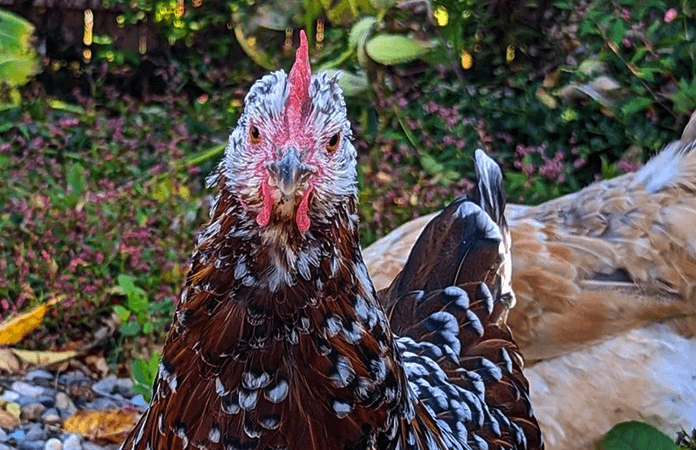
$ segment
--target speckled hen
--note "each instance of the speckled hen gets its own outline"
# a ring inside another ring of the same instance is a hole
[[[386,313],[380,306],[361,254],[358,236],[356,156],[342,93],[334,75],[310,72],[306,39],[303,32],[295,64],[287,77],[282,70],[259,79],[245,99],[245,110],[230,138],[223,160],[208,181],[217,190],[208,226],[202,231],[164,350],[150,406],[123,445],[123,449],[323,449],[543,449],[540,433],[529,404],[527,383],[522,374],[522,358],[503,320],[514,299],[510,287],[509,241],[503,216],[504,196],[499,168],[479,150],[475,159],[479,182],[471,196],[458,199],[427,227],[399,278],[385,295]]]

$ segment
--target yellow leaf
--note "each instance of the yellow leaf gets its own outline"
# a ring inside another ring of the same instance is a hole
[[[12,413],[12,412],[0,409],[0,428],[11,429],[15,427],[15,426],[19,424],[19,417]],[[16,404],[12,404],[18,407],[20,407]],[[9,403],[6,407],[10,407]]]
[[[47,307],[52,305],[61,300],[65,296],[55,296],[45,304],[41,305],[26,313],[19,316],[0,326],[0,345],[9,344],[15,344],[25,336],[36,328],[41,322],[45,314]]]
[[[103,411],[96,411],[82,410],[77,412],[65,420],[63,424],[63,430],[67,432],[78,433],[93,440],[105,440],[116,443],[122,442],[130,431],[134,428],[138,419],[138,413],[135,411],[113,410]]]
[[[15,349],[11,349],[14,355],[28,365],[37,366],[43,366],[58,363],[72,358],[78,355],[78,352],[74,351],[55,352],[45,351],[32,351]]]

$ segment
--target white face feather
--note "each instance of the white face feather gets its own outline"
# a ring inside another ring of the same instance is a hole
[[[313,191],[313,198],[310,202],[308,214],[311,221],[329,222],[341,205],[345,205],[348,198],[357,199],[356,164],[356,152],[350,141],[352,136],[342,92],[337,82],[338,76],[323,72],[313,75],[309,86],[310,108],[302,118],[302,128],[300,132],[290,130],[286,119],[285,108],[290,89],[287,75],[281,70],[264,76],[253,85],[246,97],[244,111],[230,137],[221,166],[226,185],[252,213],[259,213],[263,200],[261,186],[268,177],[266,163],[275,161],[292,145],[299,151],[301,163],[317,167],[317,173],[310,176],[307,182]],[[327,149],[330,140],[337,132],[340,138],[338,147],[332,152]],[[261,135],[260,142],[254,144],[250,136],[250,127],[257,127]],[[284,207],[276,202],[276,208]],[[276,200],[281,196],[276,192]]]

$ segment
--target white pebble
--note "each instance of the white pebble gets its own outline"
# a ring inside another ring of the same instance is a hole
[[[75,434],[72,434],[64,440],[63,445],[63,450],[82,450],[81,442],[81,438],[80,436]]]
[[[0,395],[0,400],[2,400],[9,403],[16,401],[20,396],[18,393],[10,390],[7,390]]]
[[[70,398],[64,393],[60,392],[56,393],[55,407],[62,411],[64,411],[68,414],[72,414],[76,411],[76,407]]]
[[[11,389],[22,396],[29,397],[37,397],[44,392],[45,388],[38,386],[34,386],[22,381],[17,381],[12,384]]]
[[[62,442],[58,439],[54,438],[52,438],[45,442],[44,450],[63,450],[63,446]]]

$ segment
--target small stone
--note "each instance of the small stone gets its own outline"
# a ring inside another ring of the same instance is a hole
[[[0,400],[2,400],[6,402],[14,402],[21,396],[18,393],[11,390],[7,390],[0,395]]]
[[[36,379],[40,379],[49,380],[53,379],[53,375],[50,373],[44,370],[38,369],[40,370],[34,370],[27,373],[26,378],[28,381],[32,381]]]
[[[63,450],[63,444],[60,440],[55,438],[52,438],[45,442],[44,450]]]
[[[148,406],[147,401],[146,403],[142,394],[139,394],[134,396],[130,399],[130,403],[136,407],[140,408],[141,407],[143,408]]]
[[[34,403],[39,403],[47,407],[51,407],[55,404],[55,400],[52,396],[43,395],[36,397],[29,397],[23,396],[14,401],[21,406],[22,406]]]
[[[87,441],[83,443],[82,448],[84,450],[104,450],[104,447],[101,446],[97,444]]]
[[[20,441],[18,444],[18,450],[44,450],[45,441],[35,441],[23,440],[25,441]]]
[[[44,388],[40,386],[35,386],[25,382],[17,381],[12,384],[11,389],[16,392],[21,396],[28,397],[36,397],[44,393]]]
[[[127,398],[133,397],[134,393],[132,392],[133,380],[129,378],[118,378],[115,387],[117,393]]]
[[[22,419],[31,421],[38,420],[47,408],[43,404],[39,403],[30,403],[21,406],[21,411]]]
[[[43,413],[41,417],[43,422],[49,424],[55,424],[60,422],[61,418],[61,417],[58,411],[54,408],[50,408]]]
[[[44,441],[47,437],[47,433],[44,429],[41,423],[35,423],[30,425],[26,432],[25,440],[30,441]]]
[[[56,394],[55,403],[55,407],[61,412],[61,417],[67,417],[71,415],[76,412],[76,408],[73,402],[67,394],[60,392]]]
[[[99,395],[110,396],[113,392],[117,385],[118,381],[114,376],[110,376],[106,378],[97,382],[92,385],[92,390]]]
[[[74,434],[70,434],[63,442],[63,450],[82,450],[81,439],[79,435]]]
[[[13,447],[7,446],[8,445],[2,444],[0,442],[0,450],[17,450]]]
[[[68,372],[60,375],[58,379],[60,384],[67,384],[75,382],[87,381],[88,379],[82,372],[78,370],[73,370],[75,371]]]
[[[1,427],[0,429],[0,443],[6,442],[9,438],[6,433]]]
[[[114,400],[108,398],[100,397],[91,402],[84,405],[84,409],[101,410],[116,409],[120,407]]]

